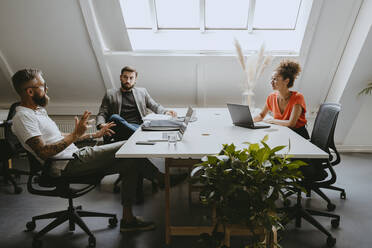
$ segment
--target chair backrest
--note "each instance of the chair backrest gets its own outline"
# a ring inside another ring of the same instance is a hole
[[[320,107],[314,123],[313,131],[312,132],[310,141],[321,149],[328,153],[330,153],[329,147],[334,143],[334,133],[339,113],[341,109],[341,105],[336,103],[323,103]]]
[[[10,107],[7,118],[6,123],[6,124],[4,127],[4,134],[5,138],[9,144],[13,154],[17,154],[21,152],[25,152],[25,151],[18,139],[13,133],[11,129],[12,123],[12,119],[16,113],[16,107],[20,105],[20,102],[14,102]]]

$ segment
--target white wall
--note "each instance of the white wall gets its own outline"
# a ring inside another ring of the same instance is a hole
[[[91,47],[78,2],[74,0],[57,1],[59,0],[30,0],[1,0],[0,5],[0,49],[13,71],[29,67],[34,67],[42,69],[50,90],[49,91],[52,106],[86,105],[95,104],[101,96],[104,89],[99,69]],[[14,101],[13,97],[9,98],[5,90],[9,92],[11,86],[6,82],[1,88],[0,94],[2,106],[9,105],[9,100]]]
[[[359,149],[364,150],[367,149],[359,146],[365,146],[372,148],[372,132],[371,128],[372,118],[371,112],[372,100],[372,96],[358,96],[358,94],[372,79],[372,72],[371,68],[372,64],[372,28],[370,30],[364,44],[350,77],[349,81],[339,102],[343,105],[344,112],[340,115],[340,124],[338,130],[338,137],[344,139],[340,143],[344,144],[346,149],[354,150]],[[355,149],[351,147],[355,145]]]
[[[368,132],[368,127],[372,120],[371,115],[367,112],[371,107],[371,101],[365,100],[365,97],[357,97],[358,93],[367,85],[367,82],[372,80],[372,72],[371,68],[372,60],[372,20],[371,16],[372,10],[372,1],[363,1],[356,19],[354,25],[333,80],[331,89],[326,101],[333,101],[342,103],[342,111],[340,115],[336,132],[336,142],[342,145],[342,150],[353,151],[364,151],[368,149],[372,152],[372,132]]]

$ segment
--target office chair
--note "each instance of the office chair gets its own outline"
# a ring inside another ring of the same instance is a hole
[[[10,168],[9,163],[11,163],[11,159],[17,155],[21,153],[25,152],[17,138],[12,132],[11,129],[12,123],[12,119],[16,112],[15,109],[21,103],[17,102],[12,104],[9,110],[8,114],[7,119],[0,124],[0,126],[4,128],[5,139],[0,139],[0,161],[2,164],[2,168],[1,172],[5,182],[9,182],[13,185],[15,194],[19,194],[22,192],[22,188],[17,185],[15,180],[13,176],[18,177],[21,175],[29,175],[29,172],[12,168]]]
[[[320,106],[314,125],[310,141],[321,149],[329,154],[330,158],[329,157],[330,164],[329,171],[332,177],[324,181],[325,177],[321,180],[313,181],[306,184],[307,194],[308,197],[311,196],[311,191],[315,192],[327,202],[327,210],[332,211],[336,209],[336,205],[332,203],[330,199],[321,191],[321,188],[330,189],[340,191],[340,199],[346,199],[346,194],[345,189],[334,186],[333,185],[336,181],[337,177],[335,172],[332,167],[340,163],[341,159],[339,154],[334,143],[334,134],[339,113],[341,109],[341,105],[334,103],[325,103]],[[311,161],[308,162],[311,164]]]
[[[335,183],[336,179],[336,175],[331,162],[332,157],[331,154],[329,159],[325,160],[315,159],[301,159],[309,165],[300,168],[304,177],[301,181],[301,186],[306,189],[308,196],[312,189],[317,192],[321,192],[320,196],[324,195],[319,188],[327,187]],[[325,103],[320,106],[315,122],[310,141],[321,149],[329,153],[330,154],[329,147],[332,142],[333,144],[333,136],[337,120],[341,107],[339,104]],[[286,208],[290,219],[295,219],[296,227],[301,227],[301,220],[303,218],[322,232],[327,236],[327,247],[333,247],[336,243],[336,239],[312,216],[320,216],[332,218],[331,222],[332,228],[338,228],[340,221],[340,216],[334,214],[303,208],[301,202],[301,189],[295,189],[297,196],[297,201],[295,206]],[[327,171],[329,171],[331,178],[327,179],[329,175]]]
[[[32,246],[34,248],[41,248],[42,244],[41,237],[56,227],[67,221],[69,222],[69,231],[75,231],[75,224],[76,224],[89,235],[88,243],[88,247],[93,248],[96,244],[96,240],[94,236],[82,219],[81,217],[109,217],[109,227],[112,228],[116,226],[118,221],[116,215],[112,214],[93,212],[83,211],[81,206],[73,207],[73,199],[84,195],[95,188],[96,186],[104,176],[103,173],[87,175],[83,177],[52,177],[48,175],[48,170],[52,162],[58,160],[72,160],[74,157],[47,160],[43,166],[31,153],[27,153],[31,173],[28,179],[27,186],[28,191],[32,194],[53,197],[60,197],[68,200],[68,206],[67,210],[59,211],[32,217],[32,220],[26,224],[27,231],[33,231],[36,226],[36,220],[45,219],[55,219],[34,236]],[[82,184],[86,186],[79,188],[72,188],[70,184]],[[36,181],[41,188],[34,188],[33,181]]]

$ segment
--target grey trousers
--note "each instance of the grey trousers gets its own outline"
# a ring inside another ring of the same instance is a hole
[[[124,143],[123,141],[114,143],[105,145],[90,147],[84,147],[75,152],[74,155],[75,159],[69,162],[66,167],[62,172],[61,176],[82,176],[99,173],[106,175],[119,173],[122,177],[121,194],[121,200],[124,207],[133,205],[135,199],[138,175],[142,174],[144,178],[151,180],[155,178],[159,172],[158,168],[153,165],[148,159],[133,158],[119,159],[114,158],[117,151]]]

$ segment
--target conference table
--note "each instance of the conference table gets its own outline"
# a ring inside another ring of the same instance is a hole
[[[288,146],[276,154],[281,155],[289,154],[298,159],[304,158],[325,159],[329,158],[328,154],[290,129],[286,127],[271,124],[271,128],[259,129],[251,129],[235,126],[233,125],[227,108],[195,108],[197,120],[189,123],[182,140],[177,142],[176,145],[165,142],[157,142],[153,145],[136,145],[136,141],[142,141],[153,140],[155,136],[160,134],[158,132],[137,130],[123,146],[116,153],[116,158],[165,158],[165,223],[166,245],[170,244],[171,236],[184,235],[197,235],[211,230],[206,227],[184,226],[172,226],[170,218],[170,199],[169,172],[171,167],[190,167],[199,162],[202,157],[209,155],[218,154],[222,148],[222,144],[229,144],[233,143],[238,149],[248,147],[244,142],[259,143],[267,134],[269,139],[265,142],[271,147],[282,145]],[[181,115],[185,113],[187,109],[177,109],[178,114]]]

